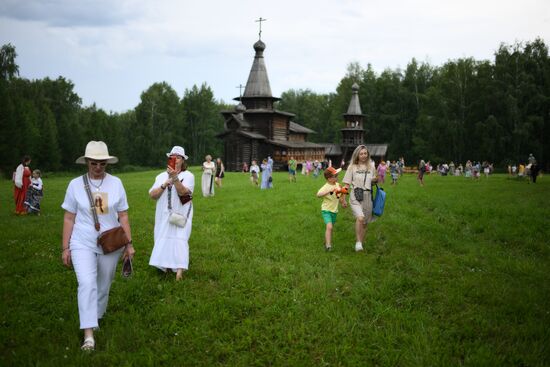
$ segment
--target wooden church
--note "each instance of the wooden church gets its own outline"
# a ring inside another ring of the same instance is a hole
[[[232,110],[220,112],[224,118],[224,131],[217,136],[224,140],[224,161],[225,169],[229,171],[240,171],[245,163],[249,164],[253,160],[261,161],[269,156],[273,157],[275,170],[285,168],[291,156],[299,162],[310,160],[324,161],[325,157],[325,146],[307,141],[308,135],[316,132],[291,121],[295,114],[274,109],[274,103],[281,99],[273,96],[271,90],[263,55],[266,45],[260,39],[254,45],[255,55],[243,96],[234,99],[240,103]]]

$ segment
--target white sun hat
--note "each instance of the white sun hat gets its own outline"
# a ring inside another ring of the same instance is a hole
[[[110,156],[108,150],[107,145],[102,141],[90,141],[86,147],[84,156],[79,157],[76,161],[77,164],[86,164],[86,159],[89,159],[101,161],[107,161],[107,163],[118,163],[118,158],[114,156]]]
[[[185,151],[183,147],[179,146],[174,146],[171,151],[170,153],[166,153],[167,157],[169,157],[172,155],[177,155],[181,156],[186,160],[189,158],[187,157],[189,156],[185,155]]]

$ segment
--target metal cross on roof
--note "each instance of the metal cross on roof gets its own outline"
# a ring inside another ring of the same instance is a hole
[[[239,101],[241,100],[242,96],[242,89],[245,87],[241,84],[238,84],[240,85],[235,87],[238,88],[239,88]]]
[[[259,39],[261,39],[261,33],[262,33],[261,29],[261,25],[263,21],[267,21],[267,19],[263,19],[261,16],[258,20],[255,20],[255,22],[259,22]]]

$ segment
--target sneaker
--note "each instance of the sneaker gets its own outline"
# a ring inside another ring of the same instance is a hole
[[[362,242],[356,242],[355,246],[355,250],[356,252],[363,251],[363,247],[361,243]]]
[[[328,252],[332,251],[332,246],[325,246],[325,250]]]

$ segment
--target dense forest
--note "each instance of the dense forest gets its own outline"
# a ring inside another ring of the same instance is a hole
[[[340,142],[340,132],[351,95],[351,85],[356,81],[360,87],[359,93],[365,120],[365,140],[369,143],[389,143],[388,159],[404,156],[407,164],[412,166],[420,158],[429,159],[435,164],[446,161],[486,160],[501,167],[511,162],[525,161],[529,153],[533,153],[545,170],[549,166],[550,110],[550,62],[547,45],[540,38],[530,42],[499,46],[492,61],[467,58],[451,60],[438,67],[413,59],[404,70],[386,70],[377,75],[368,64],[366,69],[356,62],[351,64],[333,94],[318,94],[309,90],[289,90],[282,94],[277,109],[296,113],[294,121],[316,131],[309,139],[316,142]],[[120,167],[129,170],[135,167],[158,167],[164,164],[164,153],[173,145],[184,145],[190,154],[192,164],[201,163],[205,154],[222,155],[223,146],[216,135],[223,130],[223,119],[219,111],[233,107],[217,101],[209,85],[194,86],[184,91],[182,98],[167,82],[155,83],[142,93],[140,102],[135,108],[124,113],[107,113],[96,105],[83,107],[71,81],[64,78],[35,80],[20,79],[15,46],[8,44],[0,49],[0,154],[2,158],[0,171],[8,177],[25,153],[33,158],[32,166],[46,171],[75,170],[74,160],[82,154],[88,140],[105,140],[112,153],[120,158]]]

